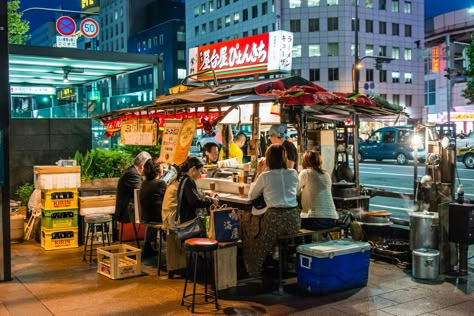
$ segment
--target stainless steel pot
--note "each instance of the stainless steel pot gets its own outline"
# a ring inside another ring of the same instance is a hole
[[[352,182],[335,182],[337,183],[333,183],[332,187],[333,191],[333,196],[343,198],[354,197],[359,195],[359,192],[357,191],[356,184]]]
[[[412,212],[410,215],[410,249],[413,250],[420,248],[438,249],[438,240],[439,222],[439,218],[438,213],[425,211],[423,212]]]
[[[420,279],[434,279],[438,278],[439,272],[439,251],[434,249],[419,248],[413,251],[412,254],[412,277]]]
[[[365,223],[374,223],[383,224],[390,223],[390,217],[391,213],[384,211],[377,211],[373,212],[367,212],[363,213],[361,217],[361,221]]]

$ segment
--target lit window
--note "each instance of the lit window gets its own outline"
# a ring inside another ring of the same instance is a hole
[[[395,12],[399,12],[399,1],[397,0],[392,0],[392,10],[390,11]]]
[[[392,82],[395,83],[399,83],[400,81],[400,73],[397,71],[395,71],[391,73],[392,78]]]
[[[178,79],[184,79],[186,76],[186,69],[179,69],[178,67],[177,71],[177,75]]]
[[[401,58],[400,57],[400,49],[397,47],[393,47],[392,50],[392,58],[397,59]]]
[[[372,45],[367,44],[365,50],[365,56],[374,56],[374,46]]]
[[[338,0],[327,0],[327,5],[330,6],[338,5]]]
[[[231,22],[231,20],[230,15],[226,15],[228,16],[225,16],[225,24],[226,28],[228,26],[230,26]]]
[[[405,48],[404,59],[407,60],[412,60],[412,49],[408,48]]]
[[[234,13],[234,24],[237,24],[239,22],[240,16],[239,12],[235,12],[237,13]]]
[[[365,7],[367,8],[371,8],[372,10],[373,6],[373,0],[365,0]]]
[[[311,57],[317,57],[321,56],[320,53],[320,44],[310,44],[308,47],[308,56]],[[314,81],[313,79],[312,81]]]
[[[301,7],[301,0],[289,0],[289,7],[292,8],[297,8]]]
[[[295,57],[301,57],[302,46],[300,45],[294,45],[292,49],[292,56]]]
[[[404,76],[405,84],[411,84],[412,82],[412,73],[405,73]]]
[[[404,13],[407,14],[411,14],[412,12],[412,3],[408,1],[405,1],[404,4]]]
[[[194,11],[194,17],[200,16],[199,15],[199,7],[195,7],[193,11]]]
[[[320,6],[320,0],[308,0],[308,7]]]
[[[215,1],[211,0],[209,2],[209,12],[213,12],[214,10],[214,2]]]
[[[205,4],[201,4],[201,14],[205,14],[206,12],[206,4],[204,3]]]

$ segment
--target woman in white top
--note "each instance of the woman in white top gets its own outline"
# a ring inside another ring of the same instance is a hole
[[[259,197],[263,193],[264,198],[268,207],[267,211],[263,215],[257,216],[250,216],[250,219],[241,223],[242,236],[243,242],[243,256],[246,269],[250,276],[255,277],[259,276],[263,269],[263,264],[267,255],[276,247],[278,236],[298,233],[300,226],[300,218],[297,206],[296,192],[298,183],[298,178],[296,170],[287,168],[287,160],[285,148],[279,144],[273,144],[267,148],[265,155],[266,171],[262,171],[263,167],[259,164],[256,180],[251,186],[249,193],[249,197],[253,200]]]
[[[302,167],[304,168],[299,175],[298,193],[301,197],[302,210],[301,213],[302,222],[301,226],[306,229],[315,230],[329,228],[336,226],[336,222],[339,216],[336,210],[331,191],[332,187],[332,182],[329,174],[322,169],[322,158],[319,152],[309,150],[304,153],[302,161]]]

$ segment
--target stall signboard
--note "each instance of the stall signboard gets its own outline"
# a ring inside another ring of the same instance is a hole
[[[122,144],[131,145],[153,146],[157,144],[158,126],[157,122],[153,119],[147,118],[130,118],[122,121],[121,125],[121,129],[120,138]]]
[[[180,120],[172,119],[166,119],[165,122],[159,160],[166,163],[172,163],[178,165],[182,164],[187,159],[197,125],[197,121],[194,117],[189,119]]]
[[[212,72],[200,73],[207,70],[214,70],[216,74],[217,78],[225,78],[251,75],[260,73],[283,72],[290,72],[292,64],[293,33],[281,30],[248,37],[202,46],[191,48],[189,51],[189,75],[196,74],[198,75],[189,78],[196,80],[211,80],[214,78]]]

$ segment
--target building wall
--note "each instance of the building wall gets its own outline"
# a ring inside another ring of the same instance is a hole
[[[329,5],[338,1],[322,0],[318,6],[308,6],[309,0],[301,1],[279,0],[271,1],[212,1],[190,0],[186,2],[186,26],[187,50],[192,47],[273,31],[281,24],[281,29],[294,32],[294,47],[301,45],[301,57],[293,57],[293,74],[298,75],[310,80],[310,70],[321,73],[319,79],[312,81],[331,91],[349,92],[353,90],[352,73],[354,62],[353,48],[355,43],[355,33],[352,29],[352,20],[355,16],[355,8],[350,1],[339,1],[337,5]],[[422,41],[424,34],[424,1],[399,1],[399,12],[392,12],[391,1],[386,1],[386,9],[379,9],[379,1],[359,1],[359,58],[366,56],[366,45],[373,45],[373,56],[377,56],[381,45],[386,47],[386,57],[392,57],[392,50],[399,48],[399,58],[382,66],[387,72],[387,82],[379,82],[379,71],[375,69],[375,61],[371,58],[363,59],[360,80],[360,93],[368,93],[372,91],[363,91],[366,80],[365,69],[374,69],[374,93],[385,96],[388,101],[404,106],[412,118],[421,118],[424,109],[423,102],[423,64],[420,58],[416,59],[416,41]],[[309,44],[320,44],[320,56],[309,56]],[[309,32],[309,19],[319,18],[319,31]],[[329,57],[328,48],[330,43],[338,43],[338,55]],[[329,68],[338,69],[339,80],[329,81]],[[329,18],[338,18],[337,30],[328,30],[328,22]],[[392,83],[392,72],[399,72],[400,83]],[[386,22],[386,34],[380,34],[379,22]],[[369,33],[366,29],[366,21],[373,21],[373,31]],[[399,35],[392,35],[392,27],[395,23],[399,28]],[[405,13],[405,2],[411,3],[411,13]],[[411,74],[412,78],[411,83],[405,83],[405,74]],[[299,22],[300,31],[292,30],[292,24]],[[248,11],[248,21],[243,21],[244,9]],[[411,50],[411,58],[405,58],[405,50]],[[411,106],[406,104],[406,95],[411,96]],[[411,34],[405,34],[405,25],[411,28]],[[220,18],[223,24],[221,29],[216,28]],[[230,24],[225,26],[225,17],[230,17]],[[373,8],[366,8],[367,3],[373,3]],[[268,7],[268,12],[263,14],[263,6]],[[234,18],[237,13],[240,19],[236,22]],[[209,3],[214,5],[211,13]],[[281,21],[276,17],[281,14]],[[221,8],[216,6],[221,2]],[[252,17],[254,11],[258,14]]]
[[[26,182],[33,183],[33,165],[53,165],[60,159],[67,159],[73,156],[76,150],[84,153],[92,148],[92,140],[91,133],[92,121],[88,119],[11,119],[10,124],[10,191],[14,193],[18,186]]]

